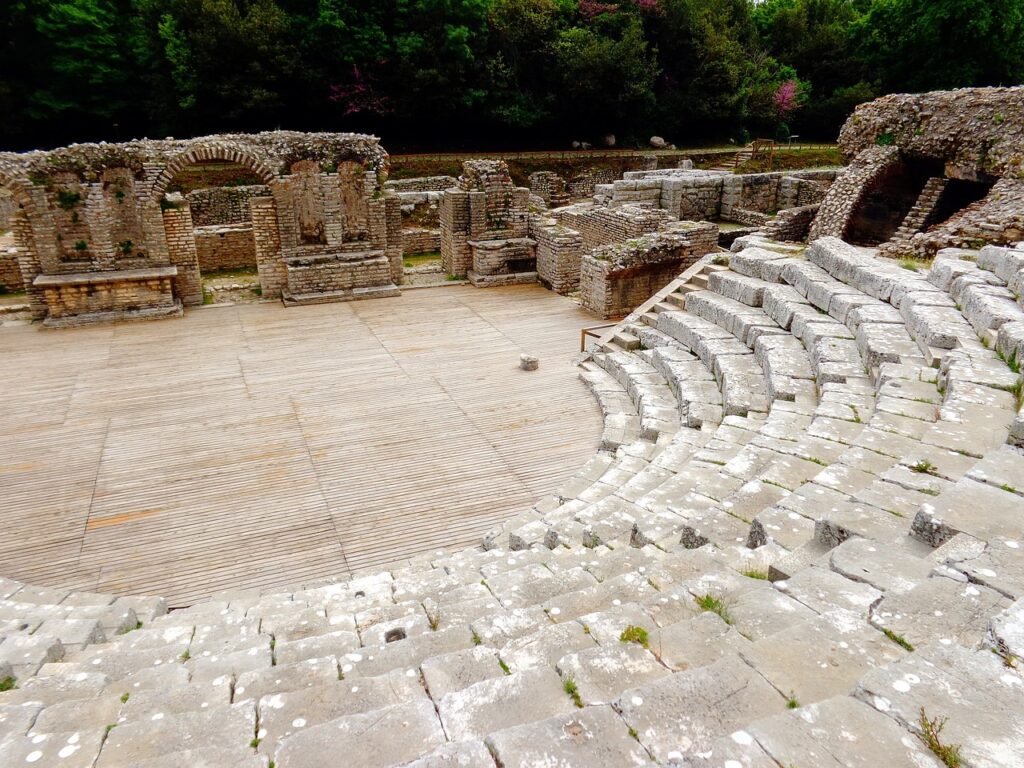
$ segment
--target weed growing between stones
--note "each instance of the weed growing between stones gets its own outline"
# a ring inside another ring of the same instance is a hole
[[[513,674],[505,661],[499,658],[499,665],[503,672],[507,676]]]
[[[792,690],[787,698],[787,709],[796,709],[800,707],[800,704],[795,694]]]
[[[474,645],[482,645],[482,639],[478,633],[474,630],[472,634],[472,641]]]
[[[919,723],[925,741],[930,750],[938,757],[947,768],[959,768],[963,765],[959,745],[946,745],[941,742],[940,736],[948,718],[940,717],[929,719],[923,706],[920,711]]]
[[[768,574],[766,571],[756,570],[747,570],[742,572],[742,576],[743,575],[749,578],[761,580],[768,580]]]
[[[694,597],[699,608],[704,611],[715,613],[724,621],[728,624],[732,623],[731,619],[724,601],[710,594],[706,594],[702,596]]]
[[[9,676],[0,680],[0,692],[3,692],[13,690],[16,686],[16,680],[13,676]]]
[[[888,628],[883,628],[882,631],[886,637],[906,650],[912,652],[914,651],[914,646],[902,636],[897,634]]]
[[[584,705],[580,696],[577,685],[572,677],[566,677],[563,683],[563,688],[578,708],[583,708]]]
[[[911,471],[921,474],[935,475],[937,468],[929,459],[923,459],[910,466]]]
[[[627,643],[636,643],[647,649],[649,640],[647,631],[641,627],[633,625],[629,625],[623,631],[620,636],[620,641]]]

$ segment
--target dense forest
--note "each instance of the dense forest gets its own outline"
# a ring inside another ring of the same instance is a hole
[[[91,140],[273,129],[370,131],[382,136],[390,149],[566,147],[572,139],[599,144],[612,133],[620,146],[644,142],[654,133],[682,145],[745,139],[751,135],[832,139],[854,105],[886,92],[1024,82],[1024,2],[1018,0],[634,0],[601,3],[597,0],[4,0],[0,13],[4,41],[0,61],[0,146],[22,148]]]

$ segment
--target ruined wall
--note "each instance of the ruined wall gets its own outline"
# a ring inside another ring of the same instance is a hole
[[[644,208],[628,205],[612,208],[587,203],[583,203],[555,210],[551,214],[558,223],[580,233],[585,252],[603,245],[616,243],[657,231],[667,225],[673,219],[669,212],[656,208]]]
[[[440,229],[414,228],[404,228],[402,231],[403,255],[411,255],[439,251],[441,247],[441,236]]]
[[[887,221],[882,239],[868,231],[865,242],[870,243],[886,238],[879,252],[889,256],[931,256],[941,247],[969,244],[1006,243],[1020,237],[1020,181],[1024,176],[1024,87],[964,89],[920,94],[893,94],[859,106],[842,129],[839,141],[844,153],[855,158],[838,183],[827,194],[808,235],[811,239],[822,236],[861,237],[858,231],[886,214],[886,207],[903,218],[894,225]],[[959,198],[965,185],[980,188],[980,193]]]
[[[206,271],[256,267],[255,243],[251,222],[237,224],[200,227],[195,227],[195,239],[199,266],[201,271]]]
[[[400,179],[388,180],[384,185],[386,190],[400,194],[431,192],[440,192],[457,186],[458,181],[455,177],[447,176],[433,176],[429,177],[420,177],[408,179]]]
[[[584,251],[583,238],[579,232],[558,223],[556,218],[535,214],[530,219],[530,235],[536,242],[536,265],[539,281],[547,288],[563,295],[579,288],[581,259]]]
[[[623,243],[601,247],[582,257],[580,281],[581,305],[603,318],[617,317],[626,315],[689,266],[708,253],[717,250],[718,227],[709,222],[679,222],[666,230]]]
[[[249,200],[254,197],[270,196],[270,189],[265,185],[249,185],[245,186],[204,188],[187,193],[184,197],[189,202],[192,212],[193,221],[196,227],[235,224],[251,221],[249,205]]]
[[[24,290],[24,285],[19,262],[15,253],[0,253],[0,284],[6,291],[20,291]]]
[[[998,181],[984,199],[967,207],[949,219],[911,237],[908,255],[924,258],[932,258],[941,248],[952,247],[979,249],[987,244],[1006,245],[1024,241],[1024,179],[1005,178]]]
[[[264,248],[274,247],[255,260],[269,270],[268,285],[281,287],[285,281],[274,264],[287,257],[281,246],[325,252],[345,250],[343,261],[354,263],[353,252],[366,252],[371,260],[381,250],[401,278],[400,211],[394,207],[394,220],[388,218],[388,197],[381,188],[387,172],[387,156],[375,138],[350,134],[311,134],[274,132],[250,135],[236,134],[185,140],[137,141],[120,144],[89,144],[21,154],[0,153],[0,182],[19,207],[13,229],[23,273],[27,273],[34,315],[66,315],[76,307],[95,320],[137,315],[138,300],[158,305],[133,290],[120,290],[108,273],[148,273],[181,266],[180,273],[154,282],[155,289],[166,285],[171,293],[159,305],[201,302],[201,291],[197,291],[198,257],[189,202],[168,205],[165,194],[178,175],[189,166],[211,162],[240,165],[264,183],[255,190],[235,188],[229,191],[194,195],[200,221],[227,219],[239,224],[248,218],[244,209],[268,189],[274,197],[274,217],[265,220],[279,231],[261,234]],[[87,304],[70,298],[82,293],[92,280],[97,286]],[[61,291],[60,278],[66,278],[67,291]]]
[[[869,148],[860,153],[833,183],[823,199],[818,213],[810,229],[809,237],[810,241],[825,236],[843,237],[854,213],[867,191],[876,180],[900,162],[899,148],[891,146],[878,146]]]
[[[458,186],[444,191],[440,212],[440,244],[443,269],[450,275],[467,276],[479,286],[510,282],[507,278],[500,281],[476,280],[475,276],[510,274],[507,270],[495,269],[494,263],[501,258],[494,251],[504,249],[506,262],[527,262],[533,260],[522,255],[523,248],[533,248],[533,241],[529,240],[529,189],[514,187],[506,162],[493,160],[470,160],[464,162]],[[481,253],[481,270],[476,272],[474,252]],[[524,279],[535,279],[534,268],[530,265]]]
[[[946,177],[973,180],[986,177],[1023,177],[1024,171],[1024,87],[1007,88],[972,88],[916,94],[892,94],[858,106],[840,131],[839,144],[846,155],[852,158],[875,146],[895,146],[908,158],[936,160],[944,164]]]

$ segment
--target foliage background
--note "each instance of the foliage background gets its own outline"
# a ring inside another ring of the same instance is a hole
[[[209,0],[5,0],[0,9],[3,46],[0,50],[0,143],[10,149],[92,140],[274,129],[369,131],[385,137],[390,150],[562,147],[575,139],[600,144],[606,134],[616,134],[619,146],[644,143],[653,133],[687,145],[763,136],[832,139],[855,104],[886,92],[1024,82],[1024,0],[722,0]]]

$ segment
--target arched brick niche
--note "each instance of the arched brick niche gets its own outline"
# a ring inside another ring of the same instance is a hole
[[[389,158],[375,137],[353,134],[270,133],[221,135],[187,140],[146,140],[117,144],[88,144],[22,154],[0,153],[0,182],[19,204],[13,227],[38,314],[53,326],[100,320],[175,315],[186,305],[201,302],[194,229],[187,202],[165,194],[177,175],[193,164],[218,161],[244,165],[267,189],[265,196],[249,198],[255,250],[265,296],[285,298],[287,304],[396,294],[401,280],[401,236],[398,204],[384,189]]]

